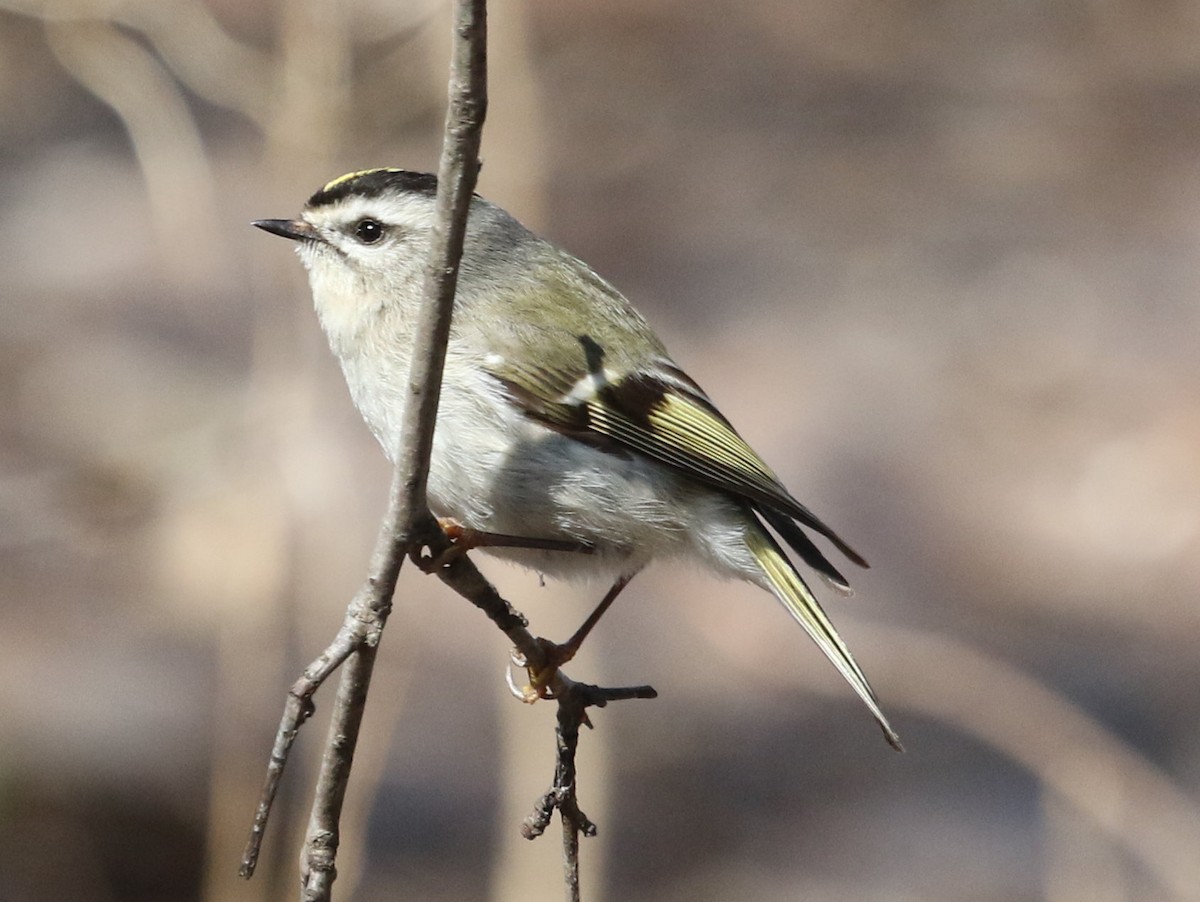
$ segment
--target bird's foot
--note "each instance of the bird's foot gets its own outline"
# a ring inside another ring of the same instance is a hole
[[[559,669],[572,660],[589,634],[616,598],[638,571],[634,571],[618,578],[590,615],[565,644],[557,644],[540,637],[535,640],[539,648],[541,660],[535,663],[527,661],[524,655],[517,651],[513,652],[507,674],[507,681],[512,695],[530,704],[540,698],[555,698],[555,685],[559,682]],[[517,687],[512,675],[513,665],[527,670],[530,682],[525,687]]]
[[[560,669],[572,660],[579,648],[579,643],[558,644],[539,637],[536,641],[541,652],[541,661],[536,665],[528,661],[517,649],[512,652],[506,675],[507,684],[514,697],[528,704],[532,704],[540,699],[555,699],[555,688],[559,680]],[[525,686],[519,686],[513,675],[513,667],[525,670],[529,681]]]
[[[471,528],[450,517],[439,517],[437,523],[452,544],[441,551],[422,559],[419,564],[428,572],[433,572],[451,564],[458,557],[476,548],[518,548],[591,554],[595,547],[583,541],[538,538],[490,532]]]

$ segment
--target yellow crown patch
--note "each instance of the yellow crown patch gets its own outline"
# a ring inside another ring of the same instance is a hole
[[[321,191],[326,192],[343,183],[375,172],[400,172],[405,170],[395,167],[377,167],[354,171],[344,174],[332,180],[323,186]]]

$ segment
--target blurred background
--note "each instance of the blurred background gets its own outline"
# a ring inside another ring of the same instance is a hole
[[[661,698],[599,710],[582,746],[580,801],[601,829],[583,848],[587,900],[1200,900],[1200,431],[1197,285],[1200,267],[1200,6],[1187,0],[1001,0],[997,2],[497,0],[491,4],[491,97],[480,191],[590,263],[644,310],[677,356],[798,495],[872,560],[852,599],[826,601],[909,748],[895,755],[845,685],[768,595],[662,566],[633,583],[570,672],[590,682],[655,684]],[[390,477],[319,334],[301,267],[285,244],[248,227],[251,218],[291,216],[330,177],[367,166],[437,167],[449,45],[448,5],[400,0],[0,0],[0,898],[7,900],[290,900],[332,685],[296,745],[256,879],[239,881],[236,866],[288,685],[331,638],[363,574]],[[553,707],[514,703],[503,684],[504,638],[461,598],[406,570],[380,659],[351,792],[336,889],[338,899],[559,900],[559,839],[521,840],[517,827],[552,777]],[[568,636],[597,596],[486,561],[487,571],[547,637]]]

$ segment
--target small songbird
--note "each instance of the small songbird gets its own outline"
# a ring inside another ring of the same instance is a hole
[[[500,537],[486,549],[553,577],[603,577],[612,584],[603,607],[653,558],[695,559],[719,575],[745,580],[774,593],[865,703],[894,747],[900,744],[864,674],[775,535],[835,590],[849,595],[848,582],[804,530],[813,530],[855,564],[867,566],[861,557],[789,492],[692,379],[678,367],[640,313],[616,290],[581,261],[527,230],[505,210],[476,196],[470,207],[429,472],[428,499],[433,512],[478,535]],[[382,167],[351,173],[331,181],[312,196],[297,219],[256,221],[258,228],[294,240],[310,279],[316,312],[345,376],[354,403],[389,457],[397,449],[427,255],[435,217],[436,176]],[[559,546],[583,547],[587,555],[558,550]]]

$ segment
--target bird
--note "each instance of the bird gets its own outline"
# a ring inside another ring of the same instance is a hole
[[[474,194],[470,202],[427,482],[429,508],[442,520],[478,538],[484,550],[556,579],[602,579],[611,586],[586,629],[650,560],[699,561],[717,576],[739,579],[765,589],[778,599],[862,700],[894,748],[903,748],[865,675],[781,541],[834,592],[852,594],[848,581],[809,535],[814,532],[855,565],[867,567],[866,560],[792,494],[695,381],[677,365],[645,319],[621,293],[582,261],[529,230],[504,209]],[[351,172],[332,180],[312,194],[296,218],[255,220],[254,226],[292,241],[308,275],[316,314],[359,412],[389,458],[398,448],[425,268],[435,220],[436,175],[383,166]]]

